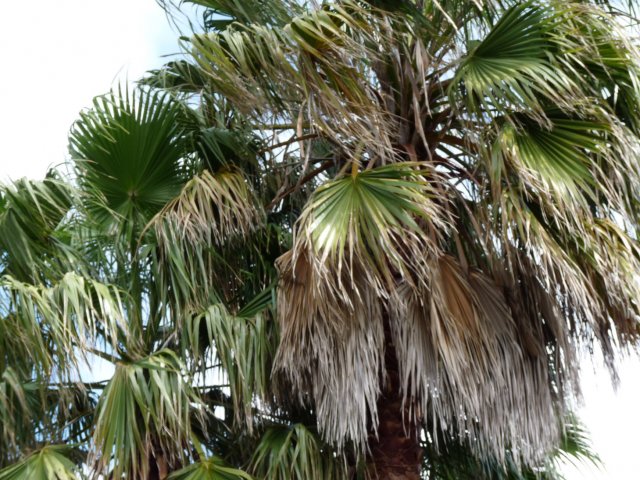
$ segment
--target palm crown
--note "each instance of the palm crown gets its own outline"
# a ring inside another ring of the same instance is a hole
[[[119,478],[249,478],[240,468],[261,478],[345,478],[377,472],[382,478],[418,478],[421,460],[428,478],[451,478],[450,468],[473,468],[494,479],[540,467],[561,444],[582,446],[582,437],[566,424],[572,399],[578,392],[578,355],[598,345],[613,371],[619,348],[638,342],[638,152],[640,56],[623,25],[633,17],[607,2],[434,1],[321,3],[197,0],[204,8],[205,29],[189,38],[185,57],[149,74],[138,93],[122,91],[98,98],[70,131],[71,180],[52,173],[44,182],[22,182],[4,188],[0,205],[3,305],[0,333],[0,411],[2,439],[0,479],[17,479],[45,467],[47,478],[72,478],[74,461]],[[95,385],[80,381],[86,356],[100,356],[116,365],[112,379]],[[462,457],[472,462],[451,467],[446,458]],[[400,441],[404,454],[389,453]]]

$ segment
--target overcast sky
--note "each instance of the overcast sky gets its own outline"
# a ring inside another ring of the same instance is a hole
[[[145,71],[163,64],[161,55],[177,52],[176,34],[172,32],[161,8],[152,0],[32,0],[26,1],[3,1],[0,7],[0,47],[3,64],[0,75],[0,180],[22,176],[41,177],[49,166],[58,164],[65,159],[68,130],[81,109],[89,106],[93,97],[110,89],[116,77],[135,80]]]
[[[175,32],[171,29],[162,11],[153,0],[32,0],[24,2],[4,0],[0,9],[0,50],[3,66],[0,75],[0,182],[23,177],[42,178],[48,167],[62,163],[66,157],[67,132],[81,109],[89,107],[94,96],[106,92],[120,80],[139,78],[146,70],[160,66],[164,61],[160,56],[178,52]],[[621,388],[615,395],[604,369],[585,367],[584,383],[585,405],[578,411],[590,429],[595,448],[606,464],[606,470],[598,471],[589,467],[567,468],[569,480],[638,480],[640,474],[640,362],[635,360],[624,362],[621,371]]]

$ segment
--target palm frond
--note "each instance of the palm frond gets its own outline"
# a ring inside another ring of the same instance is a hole
[[[395,130],[394,119],[380,109],[378,99],[369,87],[367,76],[371,73],[359,60],[366,58],[375,59],[379,54],[378,46],[390,29],[379,16],[369,15],[369,10],[351,1],[332,4],[331,7],[305,12],[293,17],[284,27],[277,29],[255,24],[243,26],[233,25],[218,33],[193,36],[192,41],[194,57],[215,90],[223,94],[241,111],[259,116],[271,108],[294,123],[301,119],[311,123],[312,131],[318,131],[340,144],[339,138],[356,138],[364,145],[375,147],[377,153],[385,157],[395,156],[388,133]],[[349,149],[345,149],[345,154],[350,155]]]
[[[198,313],[212,302],[221,298],[220,278],[223,250],[235,242],[244,240],[264,224],[264,211],[258,203],[255,194],[241,173],[229,170],[212,173],[206,170],[188,181],[179,195],[171,201],[155,216],[147,227],[154,231],[157,244],[160,264],[158,283],[162,295],[169,294],[174,301]]]
[[[226,466],[224,462],[220,459],[215,457],[210,457],[176,471],[169,475],[168,480],[252,480],[252,477],[243,471]]]
[[[72,202],[72,190],[70,186],[53,175],[40,182],[21,180],[10,186],[1,186],[0,191],[0,250],[2,257],[0,264],[4,274],[10,274],[24,281],[34,281],[43,280],[43,276],[52,270],[57,273],[59,264],[71,258],[70,249],[56,235],[56,230],[69,212]]]
[[[272,320],[264,310],[264,306],[249,316],[241,312],[237,315],[233,315],[220,303],[208,307],[204,312],[185,321],[183,332],[183,342],[185,350],[191,352],[196,362],[203,362],[209,355],[220,363],[221,371],[227,380],[233,405],[233,415],[236,426],[242,425],[251,434],[253,430],[255,403],[256,399],[269,400],[271,366],[277,338]],[[269,294],[268,303],[272,302]]]
[[[162,68],[148,71],[145,77],[139,81],[140,84],[151,87],[170,91],[173,90],[181,92],[198,93],[206,88],[207,83],[201,71],[185,60],[179,60],[174,62],[170,62],[163,66]]]
[[[412,279],[415,274],[411,269],[420,270],[419,262],[406,262],[406,254],[414,248],[423,250],[427,254],[436,251],[435,242],[430,242],[417,222],[423,222],[432,232],[447,230],[447,210],[434,200],[437,194],[426,178],[434,174],[422,169],[423,165],[408,163],[397,163],[355,173],[331,181],[317,189],[300,216],[297,242],[294,248],[299,249],[306,245],[319,264],[327,263],[337,268],[339,278],[342,268],[349,268],[358,263],[371,273],[371,283],[373,287],[393,284],[393,272],[399,272],[403,278]]]
[[[384,332],[381,301],[368,281],[366,272],[356,268],[338,278],[334,269],[321,277],[312,264],[313,258],[302,252],[294,259],[294,252],[288,252],[279,259],[280,278],[277,308],[281,337],[274,364],[274,373],[281,398],[291,400],[292,387],[299,403],[303,405],[312,400],[317,414],[319,431],[325,440],[341,449],[351,439],[359,450],[365,451],[370,425],[377,426],[377,400],[380,393],[380,380],[384,366]]]
[[[113,346],[122,338],[121,333],[127,332],[121,292],[115,287],[72,273],[66,273],[59,282],[50,286],[28,284],[7,276],[0,278],[0,287],[4,293],[3,301],[0,305],[4,315],[5,329],[14,324],[14,329],[43,370],[50,373],[52,368],[57,365],[57,375],[63,375],[65,366],[76,366],[75,347],[95,342],[100,336]]]
[[[565,423],[565,427],[561,444],[557,449],[553,457],[552,462],[556,465],[563,462],[588,464],[589,463],[597,467],[602,467],[602,462],[596,451],[594,452],[591,438],[587,429],[574,414]]]
[[[453,258],[445,256],[435,262],[427,289],[423,291],[404,287],[399,288],[390,303],[391,325],[400,366],[404,395],[413,403],[414,399],[421,399],[421,412],[435,420],[433,435],[437,439],[436,431],[461,432],[459,441],[466,442],[480,455],[487,451],[504,463],[506,453],[511,447],[517,452],[513,461],[535,462],[551,450],[560,438],[552,392],[546,384],[546,370],[522,349],[512,312],[502,292],[491,279],[476,271],[465,272]]]
[[[473,112],[481,108],[487,112],[495,108],[502,112],[506,107],[526,105],[529,109],[539,104],[538,96],[560,103],[565,103],[567,94],[572,86],[570,79],[550,61],[557,49],[549,32],[553,27],[555,21],[552,10],[544,6],[539,6],[531,2],[523,2],[515,5],[505,12],[481,42],[475,46],[463,60],[455,78],[462,83],[468,93],[466,100]]]
[[[0,456],[0,466],[7,456],[16,455],[18,448],[16,441],[17,432],[24,427],[29,428],[33,425],[27,420],[30,417],[31,413],[24,386],[18,374],[12,367],[4,368],[0,377],[0,443],[5,451]]]
[[[124,474],[144,477],[148,473],[152,459],[165,467],[181,463],[191,456],[187,446],[190,439],[192,418],[204,415],[202,407],[190,385],[183,377],[181,360],[170,350],[162,350],[150,356],[131,362],[118,364],[113,377],[105,388],[97,405],[93,438],[95,448],[89,461],[93,465],[94,471],[105,473],[110,470],[112,475],[118,478]]]
[[[199,246],[204,245],[220,245],[238,236],[247,235],[262,223],[261,209],[242,174],[232,171],[224,171],[212,173],[206,170],[188,181],[184,186],[180,194],[163,208],[152,221],[160,246],[167,250],[173,245]]]
[[[30,370],[32,361],[24,361],[25,365],[16,365],[4,369],[0,378],[0,468],[16,461],[22,456],[46,443],[55,444],[70,444],[79,445],[87,440],[91,421],[92,412],[95,405],[93,396],[83,384],[56,384],[36,373],[35,376]],[[14,351],[14,355],[28,357],[28,352]],[[76,454],[73,458],[78,459]]]
[[[290,426],[272,426],[267,428],[255,450],[251,464],[251,470],[257,478],[268,480],[298,480],[315,478],[319,479],[336,480],[346,478],[347,472],[347,466],[345,458],[335,454],[330,448],[323,444],[319,437],[302,424],[295,424]]]
[[[592,157],[605,151],[607,124],[599,122],[557,117],[547,114],[551,127],[547,128],[529,119],[523,119],[518,128],[508,124],[501,133],[498,142],[498,147],[493,155],[504,155],[506,162],[519,173],[524,182],[530,186],[532,191],[545,192],[545,197],[552,193],[557,204],[580,205],[583,209],[588,210],[588,201],[593,200],[595,184],[598,173],[594,167]]]
[[[30,480],[34,479],[51,480],[76,480],[79,478],[78,469],[74,463],[65,454],[69,451],[69,447],[65,446],[46,446],[15,464],[0,470],[0,480]]]
[[[80,119],[73,127],[70,134],[70,151],[76,170],[79,185],[89,217],[106,231],[135,230],[128,235],[135,237],[154,215],[169,201],[175,197],[186,180],[184,156],[186,152],[181,144],[177,121],[181,108],[165,94],[148,91],[140,91],[132,93],[121,91],[94,99],[93,109],[82,113]]]

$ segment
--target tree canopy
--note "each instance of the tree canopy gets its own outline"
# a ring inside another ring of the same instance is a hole
[[[143,78],[136,89],[122,87],[95,99],[93,107],[81,113],[69,134],[69,173],[50,172],[43,181],[21,180],[0,190],[0,480],[93,478],[164,479],[351,479],[555,478],[554,459],[565,454],[595,459],[572,409],[579,394],[579,357],[599,349],[614,375],[618,355],[639,343],[639,316],[640,54],[629,25],[636,25],[634,7],[606,1],[432,0],[396,1],[191,0],[201,7],[202,24],[183,38],[184,54]],[[113,377],[104,381],[87,380],[87,364],[98,358],[114,365]],[[160,1],[170,15],[180,15],[180,5]]]

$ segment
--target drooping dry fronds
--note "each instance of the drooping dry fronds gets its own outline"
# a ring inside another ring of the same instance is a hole
[[[281,277],[278,296],[278,312],[281,331],[281,341],[275,361],[275,375],[284,377],[283,386],[293,385],[302,403],[312,400],[318,415],[319,429],[323,437],[343,448],[346,440],[352,440],[360,450],[366,448],[370,418],[377,425],[376,401],[380,392],[380,379],[383,374],[384,350],[384,328],[382,320],[382,303],[367,281],[364,271],[351,271],[340,279],[333,277],[331,271],[325,276],[319,276],[317,268],[311,264],[314,260],[309,254],[289,252],[279,259]]]
[[[176,244],[193,246],[220,245],[240,235],[246,235],[262,224],[262,211],[242,174],[236,171],[224,171],[213,173],[206,170],[187,182],[179,195],[162,209],[151,222],[161,247],[167,249]]]
[[[415,413],[431,420],[433,438],[438,438],[437,432],[444,431],[464,442],[466,437],[476,453],[489,452],[501,461],[511,449],[515,454],[514,458],[540,459],[557,443],[560,433],[554,406],[554,394],[547,380],[548,374],[543,341],[533,345],[543,351],[528,352],[519,337],[521,331],[503,293],[491,279],[477,271],[465,272],[453,258],[445,256],[433,261],[431,277],[427,288],[423,290],[400,286],[389,302],[390,320],[401,372],[403,393],[410,404],[418,403]]]
[[[147,228],[152,228],[156,236],[161,261],[158,281],[166,286],[167,293],[187,310],[200,313],[212,302],[218,299],[227,286],[219,277],[225,262],[222,250],[260,228],[264,221],[264,213],[246,179],[240,172],[227,170],[214,173],[205,170],[187,182],[178,196],[170,202],[152,219]],[[180,325],[182,316],[177,316],[171,320]]]
[[[298,237],[292,250],[279,259],[280,278],[278,308],[281,330],[281,341],[276,362],[276,372],[282,372],[301,394],[309,393],[318,413],[320,431],[326,438],[342,447],[346,438],[352,440],[360,450],[366,448],[369,426],[377,424],[377,401],[384,369],[384,304],[399,277],[412,285],[424,282],[428,265],[423,261],[406,260],[420,249],[426,257],[433,255],[438,246],[422,232],[419,222],[427,228],[446,228],[446,211],[436,203],[417,165],[399,163],[353,174],[327,184],[317,191],[300,218]]]
[[[360,145],[374,148],[377,154],[387,158],[395,157],[390,133],[398,129],[395,119],[380,108],[380,101],[370,83],[372,72],[369,62],[375,62],[390,40],[391,28],[382,17],[370,14],[370,9],[351,1],[334,3],[331,8],[315,9],[295,17],[282,29],[276,30],[260,24],[234,25],[225,31],[194,36],[191,41],[194,57],[213,85],[243,111],[260,115],[276,104],[284,118],[303,119],[311,123],[311,128],[340,143],[344,138],[356,138]],[[345,154],[352,155],[353,151],[345,149]]]

